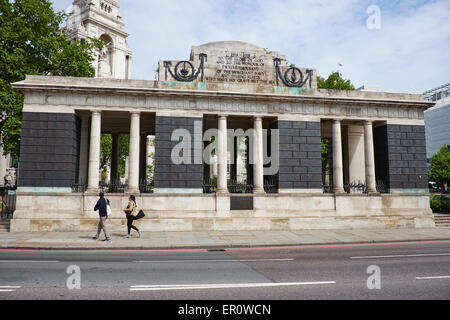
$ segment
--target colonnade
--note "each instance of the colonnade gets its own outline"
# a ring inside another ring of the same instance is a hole
[[[88,180],[87,192],[98,192],[99,179],[101,125],[101,111],[92,111],[91,116],[91,123],[89,151]],[[139,193],[139,175],[140,137],[140,112],[131,112],[130,131],[130,141],[128,187],[127,192],[134,193]],[[261,116],[255,116],[253,119],[253,173],[253,187],[254,193],[264,193],[264,178],[263,125]],[[228,193],[227,180],[227,115],[219,115],[218,120],[217,155],[218,161],[217,193],[221,194]],[[335,194],[344,193],[343,165],[342,148],[341,120],[332,120],[332,129],[333,167],[333,186]],[[372,125],[372,121],[364,121],[364,141],[365,173],[367,189],[367,193],[376,193],[374,147]],[[117,172],[118,146],[118,134],[114,134],[113,138],[111,172]]]
[[[344,193],[343,165],[342,148],[341,120],[332,120],[332,138],[333,160],[333,185],[334,193]],[[377,191],[376,187],[375,172],[374,146],[373,137],[373,126],[371,121],[364,121],[364,147],[365,169],[365,174],[367,190],[368,193],[376,193]]]
[[[262,116],[255,116],[253,119],[253,135],[253,157],[250,157],[253,163],[253,193],[265,193],[264,188],[264,168],[263,133]],[[221,115],[218,118],[218,136],[217,143],[218,165],[217,187],[216,192],[220,194],[228,193],[227,182],[227,149],[228,151],[227,142],[227,116]]]

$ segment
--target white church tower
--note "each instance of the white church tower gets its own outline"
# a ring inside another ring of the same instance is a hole
[[[103,40],[106,44],[103,50],[97,53],[93,65],[96,71],[96,76],[102,78],[129,79],[131,74],[131,61],[132,53],[126,40],[128,35],[124,30],[124,24],[120,15],[119,8],[119,4],[117,0],[74,0],[72,8],[67,19],[65,31],[69,40],[80,39],[94,38]]]

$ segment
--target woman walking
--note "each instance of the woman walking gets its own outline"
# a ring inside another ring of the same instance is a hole
[[[94,208],[94,211],[99,211],[99,221],[97,231],[97,233],[95,237],[93,237],[94,240],[98,240],[100,236],[101,231],[103,230],[105,237],[104,242],[111,242],[111,239],[106,227],[107,211],[107,201],[104,197],[104,192],[100,192],[99,195],[100,198]]]
[[[141,236],[141,231],[133,225],[133,221],[136,220],[136,215],[137,207],[134,195],[130,195],[129,200],[129,202],[127,206],[124,210],[127,220],[127,234],[124,238],[131,238],[131,229],[133,229],[138,232],[140,238]]]

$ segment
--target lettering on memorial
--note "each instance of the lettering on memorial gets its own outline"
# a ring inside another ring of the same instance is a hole
[[[176,64],[174,69],[172,72],[171,68],[171,61],[164,61],[165,75],[165,79],[167,82],[168,75],[168,71],[172,77],[178,81],[185,82],[191,82],[197,79],[201,73],[200,81],[203,82],[204,74],[204,64],[207,59],[207,55],[203,53],[199,54],[200,64],[197,70],[195,70],[194,65],[189,61],[181,61]]]
[[[216,68],[215,75],[210,77],[206,77],[206,81],[219,82],[243,83],[258,84],[274,84],[274,81],[268,80],[268,73],[266,68],[265,55],[259,56],[255,53],[225,51],[223,55],[219,55],[216,60]]]
[[[211,43],[193,47],[191,52],[190,59],[186,61],[159,61],[159,78],[165,80],[169,86],[179,88],[185,85],[172,82],[201,82],[194,86],[190,84],[189,88],[194,87],[199,89],[224,90],[238,90],[242,88],[254,92],[280,92],[280,86],[307,89],[312,89],[316,87],[315,70],[303,68],[288,68],[285,56],[251,44],[240,42],[225,42]],[[290,90],[289,92],[297,92],[300,90]]]
[[[303,73],[299,68],[293,67],[287,69],[283,75],[280,67],[281,59],[275,57],[274,64],[276,72],[276,82],[279,87],[279,79],[281,79],[284,85],[288,87],[296,87],[300,88],[309,82],[309,87],[312,88],[312,81],[314,70],[310,69],[306,69],[305,74],[306,72],[306,78]]]

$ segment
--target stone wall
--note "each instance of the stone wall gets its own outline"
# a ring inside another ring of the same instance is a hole
[[[280,156],[279,189],[322,189],[321,165],[321,133],[320,122],[294,121],[278,121],[275,126],[279,129],[279,152]]]
[[[391,190],[396,189],[428,189],[428,183],[425,138],[425,127],[412,125],[386,125],[374,128],[374,137],[376,176],[377,180],[382,180],[386,182]]]
[[[21,150],[18,187],[24,187],[68,188],[78,179],[81,121],[75,114],[54,113],[24,112],[22,120]]]
[[[154,173],[155,185],[155,190],[160,189],[198,189],[202,192],[203,182],[203,167],[202,162],[196,164],[195,154],[202,153],[202,132],[203,122],[202,118],[184,117],[176,117],[156,116],[155,153],[155,169]],[[178,129],[187,129],[191,138],[191,152],[190,163],[174,164],[171,158],[172,149],[181,141],[172,141],[172,133]],[[195,122],[200,132],[195,132]],[[194,136],[196,141],[201,143],[194,143]]]
[[[145,211],[146,217],[136,222],[136,226],[146,232],[175,231],[281,230],[332,229],[365,228],[434,227],[433,216],[429,207],[428,195],[349,195],[297,194],[279,194],[253,197],[255,211],[231,211],[225,207],[230,205],[230,197],[214,195],[145,195],[136,195],[137,206]],[[95,231],[98,223],[98,213],[92,210],[99,197],[79,194],[60,194],[56,197],[52,194],[45,195],[33,193],[28,194],[18,193],[17,209],[11,222],[11,232],[36,232],[59,231],[90,232]],[[128,196],[121,194],[107,195],[113,212],[108,221],[108,227],[111,232],[122,234],[126,229],[126,220],[122,211],[128,201]],[[52,206],[47,205],[51,202]]]

